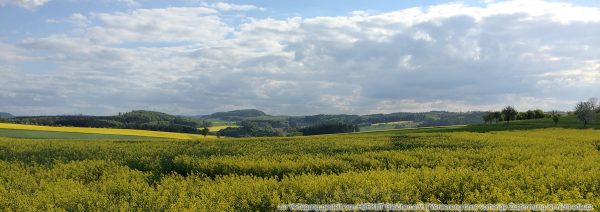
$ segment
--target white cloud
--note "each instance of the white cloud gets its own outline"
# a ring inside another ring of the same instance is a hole
[[[582,65],[575,69],[563,70],[552,72],[545,73],[540,76],[542,78],[537,84],[544,88],[559,87],[587,87],[600,84],[600,61],[584,61]]]
[[[4,43],[0,42],[0,61],[15,62],[20,62],[33,59],[31,57],[27,56],[25,51],[11,44]]]
[[[91,16],[100,22],[100,25],[94,26],[87,28],[88,33],[88,37],[96,42],[105,43],[144,42],[195,42],[204,43],[222,40],[224,36],[232,31],[232,28],[221,22],[216,10],[204,7],[174,7],[170,8],[148,9],[137,9],[127,13],[96,13]]]
[[[538,1],[508,1],[488,4],[482,8],[460,4],[446,4],[423,8],[413,8],[378,14],[354,12],[346,16],[273,19],[244,18],[239,25],[225,24],[222,12],[226,6],[178,8],[140,9],[117,13],[74,14],[70,20],[83,22],[78,29],[84,32],[26,39],[16,45],[0,44],[0,60],[16,63],[2,76],[8,81],[0,90],[0,107],[19,113],[41,111],[47,114],[80,112],[96,114],[114,113],[131,109],[154,109],[172,113],[201,114],[222,110],[245,108],[259,108],[275,114],[353,113],[441,110],[461,111],[497,109],[510,103],[523,110],[533,108],[569,110],[576,100],[600,95],[594,92],[600,88],[600,51],[600,13],[598,8],[578,6],[573,4]],[[18,66],[19,58],[38,58],[38,65],[52,69],[41,73],[30,66]],[[35,99],[50,102],[44,106]]]
[[[74,13],[76,14],[72,14],[67,20],[72,23],[80,27],[84,27],[88,25],[89,24],[89,20],[88,20],[87,16],[84,15],[80,13]]]
[[[130,6],[141,6],[141,5],[138,1],[134,0],[106,0],[104,1],[113,2],[122,3],[127,5]]]
[[[259,7],[258,7],[254,5],[240,4],[235,4],[223,2],[216,2],[218,3],[209,4],[205,4],[203,5],[207,6],[223,11],[246,11],[257,10],[264,11],[267,9]]]
[[[50,1],[51,0],[0,0],[0,6],[11,5],[13,5],[21,7],[28,9],[33,9],[35,8],[43,5]]]

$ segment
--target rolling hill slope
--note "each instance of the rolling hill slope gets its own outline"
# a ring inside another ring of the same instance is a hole
[[[178,210],[207,211],[275,211],[279,204],[302,203],[312,204],[411,203],[466,204],[489,203],[497,204],[520,203],[582,203],[600,207],[600,191],[597,186],[600,173],[599,130],[585,129],[524,129],[525,123],[516,123],[513,130],[486,132],[445,132],[433,130],[440,128],[388,131],[384,133],[371,133],[281,138],[220,139],[213,141],[174,142],[170,141],[126,141],[9,139],[0,137],[0,207],[23,211],[33,211],[51,208],[69,211],[80,209],[108,211],[119,210],[147,211]],[[462,130],[471,130],[481,126],[467,126]]]
[[[16,117],[12,115],[12,114],[4,112],[0,112],[0,118],[11,118]]]
[[[6,131],[6,129],[15,130],[39,131],[48,132],[76,133],[78,133],[108,135],[139,136],[146,137],[164,138],[177,139],[201,139],[205,137],[197,134],[177,133],[169,132],[151,131],[145,130],[123,129],[99,128],[68,127],[37,126],[33,125],[12,124],[6,123],[0,123],[0,129],[5,129],[5,137],[11,137],[12,133],[19,133],[23,134],[23,132],[15,131]],[[46,135],[52,138],[51,134],[46,133]],[[207,136],[207,138],[214,138],[214,136]],[[56,135],[59,136],[65,136],[63,135]]]

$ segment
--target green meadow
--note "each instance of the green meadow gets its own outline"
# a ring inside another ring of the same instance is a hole
[[[0,129],[0,137],[17,138],[47,139],[155,139],[151,137],[139,136],[121,135],[99,134],[87,133],[65,132],[59,132],[47,131],[33,130],[11,129]]]

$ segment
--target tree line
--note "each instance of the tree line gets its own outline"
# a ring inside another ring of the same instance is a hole
[[[358,125],[351,124],[349,123],[341,123],[337,122],[339,123],[323,123],[303,128],[302,127],[299,131],[304,135],[312,135],[327,134],[344,133],[356,132],[360,131]]]
[[[500,111],[489,111],[485,113],[482,117],[485,123],[491,123],[495,122],[496,123],[505,121],[510,123],[510,120],[521,120],[536,119],[543,118],[547,117],[545,113],[540,109],[533,110],[529,110],[524,112],[519,112],[511,106],[508,106]]]
[[[561,116],[561,113],[555,110],[547,112],[542,111],[541,109],[529,110],[522,112],[518,112],[515,108],[511,106],[507,106],[500,111],[489,111],[482,115],[482,120],[483,118],[485,124],[491,123],[506,122],[506,124],[509,124],[511,120],[523,120],[532,119],[551,118],[554,124],[558,124]],[[600,101],[596,98],[591,98],[586,101],[582,101],[577,103],[574,109],[571,113],[576,116],[578,120],[582,122],[584,128],[591,123],[596,119],[597,113],[600,113]]]
[[[229,127],[216,132],[216,136],[237,137],[259,137],[282,136],[292,136],[311,135],[330,134],[341,133],[358,132],[359,128],[358,125],[345,122],[326,122],[300,128],[290,127],[278,128],[272,125],[272,122],[267,120],[259,121],[254,120],[252,121],[242,121],[239,123],[239,127]]]

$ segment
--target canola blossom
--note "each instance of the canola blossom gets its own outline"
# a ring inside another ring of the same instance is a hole
[[[286,204],[352,204],[375,203],[404,204],[591,204],[596,208],[600,207],[600,134],[599,130],[566,129],[550,128],[529,130],[479,132],[424,132],[398,131],[375,134],[356,134],[275,138],[223,139],[208,141],[201,140],[181,142],[154,140],[47,140],[0,138],[0,208],[13,210],[159,210],[232,211],[269,211]]]

